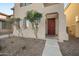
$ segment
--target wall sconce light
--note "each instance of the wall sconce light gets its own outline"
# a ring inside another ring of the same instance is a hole
[[[75,19],[76,22],[79,22],[79,16],[76,16]]]

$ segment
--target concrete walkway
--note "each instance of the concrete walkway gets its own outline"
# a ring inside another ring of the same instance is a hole
[[[6,34],[4,35],[0,35],[0,39],[8,37],[14,35],[12,34]]]
[[[45,48],[44,48],[42,56],[62,56],[61,52],[60,51],[59,46],[56,39],[46,39],[46,41]]]

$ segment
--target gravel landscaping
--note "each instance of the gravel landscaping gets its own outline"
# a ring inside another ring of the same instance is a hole
[[[0,29],[0,35],[2,35],[9,34],[13,32],[13,30],[9,29],[11,30],[7,29]]]
[[[16,37],[12,37],[8,38],[0,39],[0,55],[3,56],[7,55],[8,56],[41,56],[44,48],[45,46],[45,42],[47,41],[40,39],[36,39],[38,40],[28,38]]]
[[[63,55],[66,56],[79,56],[79,38],[75,38],[74,36],[69,36],[69,41],[65,41],[61,43],[59,43],[60,49]]]

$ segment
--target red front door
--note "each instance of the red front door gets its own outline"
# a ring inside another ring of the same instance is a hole
[[[55,18],[51,18],[49,19],[48,20],[48,35],[55,35]]]

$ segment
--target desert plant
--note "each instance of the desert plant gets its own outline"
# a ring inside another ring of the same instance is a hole
[[[26,48],[26,46],[24,46],[23,45],[22,50],[25,50]]]
[[[12,27],[14,23],[15,19],[14,18],[10,18],[8,17],[6,22],[6,26],[11,30],[13,29],[13,27]],[[10,37],[10,32],[9,34],[9,39]],[[11,29],[10,28],[11,25]]]
[[[26,16],[25,19],[29,20],[32,26],[32,28],[34,31],[34,32],[36,39],[38,38],[37,35],[39,27],[39,23],[40,23],[42,16],[42,14],[36,11],[32,10],[30,11],[28,11]]]
[[[24,17],[23,22],[23,29],[26,29],[27,28],[26,23],[26,19]]]
[[[20,28],[20,20],[22,19],[18,18],[15,18],[15,25],[17,30],[21,29]]]
[[[20,20],[22,19],[18,18],[15,18],[15,24],[16,28],[18,31],[19,32],[18,35],[18,37],[20,33],[21,34],[23,38],[22,28],[21,30],[20,25]]]
[[[20,20],[22,19],[18,18],[11,18],[8,20],[11,24],[12,23],[13,26],[14,24],[16,28],[19,33],[18,32],[18,37],[20,34],[20,32],[23,38],[23,34],[22,31],[20,27]]]
[[[8,23],[9,21],[12,25],[16,25],[16,28],[19,29],[20,29],[20,20],[22,19],[18,18],[9,18]]]

